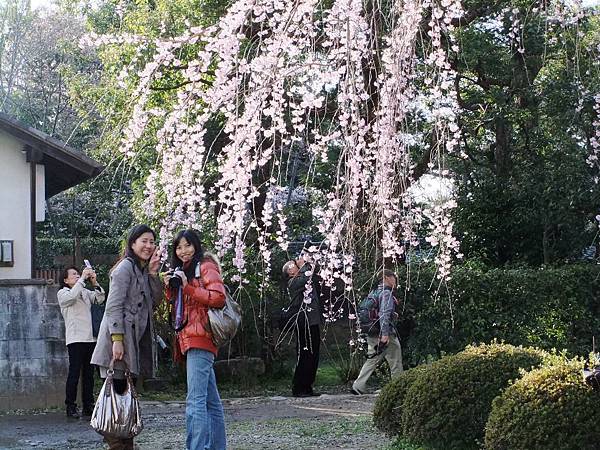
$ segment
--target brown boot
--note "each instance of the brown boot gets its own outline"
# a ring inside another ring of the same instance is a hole
[[[108,450],[125,450],[126,448],[124,445],[124,440],[119,438],[104,436],[104,442],[108,444],[109,448]]]

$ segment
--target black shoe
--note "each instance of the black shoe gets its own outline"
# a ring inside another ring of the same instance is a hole
[[[311,394],[309,393],[304,392],[302,393],[293,393],[293,396],[298,398],[302,398],[311,397]]]
[[[356,389],[352,388],[351,387],[350,392],[354,395],[363,395],[363,393]]]
[[[82,416],[91,417],[94,409],[94,406],[92,405],[84,405],[82,409]]]
[[[74,405],[68,405],[66,409],[66,414],[68,418],[77,419],[81,418],[80,417],[79,413],[76,406]]]
[[[321,394],[313,391],[310,392],[294,393],[293,396],[298,398],[317,397],[321,396]]]

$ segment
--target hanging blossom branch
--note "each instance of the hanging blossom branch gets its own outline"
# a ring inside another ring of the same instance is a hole
[[[246,237],[253,232],[266,270],[270,271],[271,243],[287,248],[287,233],[284,209],[272,201],[276,191],[288,185],[286,166],[304,148],[312,161],[327,161],[330,150],[339,152],[334,184],[313,211],[324,244],[311,250],[311,259],[321,266],[320,276],[333,287],[338,279],[350,291],[359,241],[367,232],[377,236],[384,258],[401,259],[410,245],[418,245],[417,232],[425,216],[432,222],[430,242],[439,246],[440,276],[446,278],[457,243],[447,222],[451,203],[426,213],[415,206],[406,191],[417,176],[406,136],[410,134],[410,113],[418,101],[425,101],[431,111],[432,148],[428,149],[429,169],[445,175],[444,154],[455,152],[460,135],[456,122],[455,83],[448,59],[447,38],[454,51],[458,51],[452,36],[452,23],[464,13],[458,0],[398,0],[391,12],[391,33],[384,39],[368,24],[362,0],[335,0],[328,10],[317,0],[276,1],[272,0],[235,0],[217,25],[205,28],[192,27],[180,37],[158,39],[147,46],[155,51],[143,70],[130,75],[138,80],[133,94],[132,117],[125,130],[121,151],[130,158],[139,151],[140,142],[151,132],[150,122],[160,124],[155,136],[158,165],[147,177],[144,207],[145,215],[160,222],[160,236],[163,243],[180,226],[203,228],[216,217],[218,253],[226,257],[230,255],[238,273],[233,279],[243,281],[245,270]],[[427,11],[431,17],[428,25],[429,43],[420,62],[427,79],[426,94],[416,94],[414,83],[418,59],[414,53]],[[143,38],[90,36],[85,43],[101,45],[141,45]],[[156,105],[153,86],[167,75],[177,79],[174,90],[160,92],[170,100]],[[208,127],[220,122],[224,145],[219,150],[205,137]],[[364,74],[375,67],[377,99],[373,98],[371,80]],[[253,205],[263,195],[265,200],[259,217],[254,214]],[[184,50],[196,56],[184,63],[178,59]]]
[[[424,79],[429,88],[428,100],[433,130],[434,144],[431,149],[430,170],[437,170],[438,176],[445,177],[450,174],[445,166],[444,155],[456,153],[461,135],[457,120],[460,109],[458,105],[455,80],[457,76],[449,61],[449,50],[457,54],[459,50],[454,33],[454,20],[464,14],[460,1],[454,0],[445,0],[438,4],[432,4],[428,35],[431,41],[431,49],[425,61],[432,76]],[[437,277],[441,280],[448,280],[453,256],[462,258],[458,242],[453,233],[452,221],[450,217],[452,209],[456,207],[454,200],[449,200],[441,205],[436,205],[425,212],[431,223],[430,234],[426,239],[432,246],[439,248],[435,261],[438,267]],[[448,37],[450,49],[445,48],[443,42],[444,37]],[[458,156],[462,158],[467,156],[461,151]],[[434,161],[439,162],[435,168]]]
[[[420,210],[413,206],[406,189],[402,192],[397,189],[397,173],[401,173],[403,178],[408,181],[411,176],[411,160],[404,130],[401,126],[406,120],[411,103],[415,101],[415,92],[413,78],[416,62],[414,56],[416,41],[424,9],[420,2],[407,2],[397,21],[397,25],[388,38],[388,47],[384,50],[382,58],[384,71],[379,75],[380,101],[376,120],[373,126],[374,138],[369,147],[369,158],[376,163],[371,175],[370,202],[374,205],[381,222],[382,238],[381,245],[384,257],[402,257],[406,251],[404,243],[418,245],[414,228],[420,223]],[[396,238],[403,235],[402,241]]]
[[[335,117],[338,127],[330,132],[330,137],[315,136],[317,139],[328,140],[341,149],[337,167],[335,189],[327,194],[327,201],[324,207],[315,209],[314,213],[319,223],[318,230],[324,236],[323,245],[312,257],[321,267],[320,274],[326,284],[334,286],[335,280],[339,278],[347,289],[351,289],[354,258],[352,237],[353,225],[360,220],[356,218],[359,196],[367,185],[369,167],[365,163],[366,137],[369,133],[369,126],[362,112],[369,97],[366,90],[363,72],[363,61],[370,61],[372,57],[369,45],[369,27],[362,14],[362,2],[353,0],[341,0],[335,2],[325,19],[324,30],[325,39],[323,45],[327,50],[327,66],[334,71],[326,74],[327,82],[336,84],[338,90]],[[327,149],[327,145],[323,142],[315,148]]]
[[[600,94],[594,95],[594,104],[593,109],[595,114],[595,118],[592,123],[592,135],[589,140],[590,144],[590,153],[587,158],[587,162],[590,167],[600,167],[600,98]],[[598,182],[597,177],[594,181]]]

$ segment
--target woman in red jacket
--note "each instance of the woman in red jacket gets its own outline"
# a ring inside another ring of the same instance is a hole
[[[174,324],[177,331],[177,349],[185,356],[187,373],[186,421],[187,434],[186,445],[188,450],[224,450],[226,446],[226,439],[223,409],[216,383],[213,365],[217,350],[207,326],[209,307],[222,308],[225,303],[225,288],[220,273],[220,265],[214,256],[203,253],[199,236],[195,230],[184,230],[177,235],[172,244],[171,268],[175,268],[174,272],[165,276],[166,295],[173,306]]]

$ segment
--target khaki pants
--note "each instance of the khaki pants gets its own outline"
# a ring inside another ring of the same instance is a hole
[[[403,371],[401,346],[397,336],[390,334],[388,344],[384,351],[380,354],[367,359],[362,367],[358,377],[353,384],[353,389],[362,393],[366,392],[366,385],[368,380],[380,362],[385,358],[389,364],[392,377],[398,373]],[[375,347],[379,341],[379,336],[375,337],[367,337],[368,349],[367,355],[370,356],[376,354]]]

